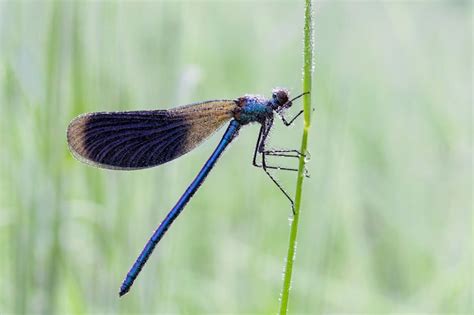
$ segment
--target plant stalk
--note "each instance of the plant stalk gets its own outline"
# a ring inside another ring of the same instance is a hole
[[[307,151],[308,134],[310,126],[311,110],[311,91],[312,81],[313,59],[313,36],[312,13],[312,0],[306,0],[305,4],[304,45],[303,87],[303,92],[310,92],[303,97],[304,116],[304,125],[300,151],[306,155]],[[284,273],[283,286],[281,295],[279,315],[287,314],[293,266],[296,250],[296,241],[300,214],[303,180],[305,176],[305,165],[306,161],[304,156],[299,157],[299,166],[297,176],[295,196],[295,213],[291,223],[288,249]]]

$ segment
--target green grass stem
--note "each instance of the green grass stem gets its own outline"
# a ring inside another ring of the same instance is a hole
[[[300,212],[303,181],[304,177],[305,157],[301,156],[299,160],[299,166],[296,185],[295,200],[295,213],[291,223],[290,232],[289,243],[284,273],[283,286],[280,304],[280,314],[286,314],[288,309],[288,305],[291,283],[293,264],[295,258],[296,242]],[[303,92],[311,92],[312,80],[313,58],[313,48],[312,9],[312,5],[311,0],[306,0],[305,7],[304,42]],[[304,125],[300,152],[307,153],[308,133],[310,125],[311,111],[311,93],[307,93],[303,98],[304,114]]]

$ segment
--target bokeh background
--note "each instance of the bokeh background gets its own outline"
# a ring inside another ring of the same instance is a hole
[[[128,296],[118,299],[119,285],[147,239],[191,181],[220,139],[221,131],[190,154],[161,167],[133,172],[108,171],[90,167],[73,159],[67,148],[65,133],[70,119],[87,111],[166,108],[207,99],[235,98],[247,93],[270,95],[272,87],[286,86],[295,94],[302,92],[303,3],[294,1],[86,2],[0,2],[0,314],[171,313],[276,313],[288,241],[290,206],[264,173],[250,165],[259,126],[245,127],[151,257]],[[472,4],[461,1],[340,1],[315,4],[315,66],[313,92],[314,112],[310,137],[310,179],[304,182],[302,211],[290,306],[290,313],[431,314],[473,314],[472,93]],[[302,124],[300,120],[294,128],[276,127],[270,140],[274,147],[300,147]],[[282,183],[293,194],[295,174],[278,173]]]

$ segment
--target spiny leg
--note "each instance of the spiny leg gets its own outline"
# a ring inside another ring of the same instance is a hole
[[[293,200],[285,190],[278,182],[270,173],[268,170],[268,166],[266,164],[265,157],[265,153],[262,153],[262,167],[265,172],[280,190],[287,198],[290,202],[292,209],[293,215],[295,215],[294,202]]]
[[[285,171],[289,171],[298,172],[299,170],[300,169],[293,168],[279,167],[281,166],[266,165],[265,168],[268,169],[281,170]],[[310,176],[309,172],[306,167],[305,167],[303,171],[303,174],[306,178],[310,178]],[[255,163],[254,166],[259,168],[263,168],[263,165],[262,165]]]
[[[265,150],[264,143],[267,137],[269,131],[271,127],[272,123],[269,123],[269,127],[267,127],[268,131],[267,132],[265,126],[263,123],[260,129],[254,152],[253,159],[253,166],[260,168],[263,168],[263,164],[258,164],[257,160],[257,156],[259,153],[263,155],[263,154],[273,156],[289,157],[298,158],[301,156],[305,156],[300,151],[296,150],[288,150],[284,149],[280,150]],[[266,164],[266,169],[271,169],[287,171],[292,171],[296,172],[299,170],[296,168],[290,168],[270,165]],[[305,177],[310,178],[309,173],[305,166],[304,173]],[[295,153],[295,155],[285,154],[283,153]]]
[[[254,153],[254,159],[253,164],[257,167],[261,167],[264,165],[258,165],[256,162],[257,147],[259,153],[262,153],[262,159],[264,155],[284,157],[300,158],[301,156],[310,158],[309,151],[306,155],[300,151],[293,149],[273,149],[265,150],[264,147],[266,138],[270,130],[273,123],[273,118],[269,123],[266,132],[264,131],[263,124],[260,131],[256,149]],[[282,120],[285,126],[289,126],[293,124],[294,121],[304,113],[304,110],[300,110],[294,117],[288,120],[285,117],[283,113],[285,106],[283,106],[280,110],[276,112]],[[284,170],[299,171],[296,169],[292,169],[276,167],[267,165],[267,168],[274,169],[280,169]],[[289,103],[309,93],[310,92],[304,92],[289,101]],[[306,167],[304,167],[304,176],[310,178],[309,173]],[[262,132],[265,132],[262,139]],[[293,154],[286,154],[288,153],[295,153]]]
[[[271,149],[263,151],[267,155],[285,157],[290,157],[299,158],[302,156],[309,159],[311,155],[310,155],[308,151],[307,153],[303,153],[300,151],[295,149],[291,150],[285,149]],[[285,126],[289,126],[293,124],[293,122],[305,111],[301,110],[295,115],[295,116],[288,121],[284,116],[282,111],[277,112],[277,113],[281,118]],[[308,171],[305,166],[304,171],[305,178],[306,177],[310,177]],[[309,93],[310,92],[305,92],[295,98],[296,99],[304,95]],[[294,155],[290,154],[284,154],[287,153],[294,153]]]
[[[268,155],[284,157],[287,157],[300,158],[301,156],[306,157],[306,155],[297,150],[293,149],[268,149],[270,150],[265,150],[265,154]],[[287,154],[289,153],[295,153],[293,154]]]
[[[263,166],[262,164],[258,164],[257,160],[257,156],[258,154],[263,152],[261,146],[262,136],[265,132],[265,127],[262,123],[262,125],[260,129],[254,152],[253,159],[253,166],[260,168],[264,167]],[[279,166],[266,165],[267,170],[268,169],[272,169],[290,171],[298,171],[298,169],[292,168],[279,167]],[[265,133],[268,134],[268,133],[269,132]],[[262,140],[265,141],[265,139]],[[266,139],[266,134],[265,137]]]
[[[253,166],[261,167],[270,178],[280,190],[287,198],[290,202],[292,209],[293,214],[295,214],[294,206],[294,202],[287,192],[283,188],[273,176],[269,173],[268,169],[275,169],[286,170],[297,171],[297,169],[293,169],[281,168],[267,165],[265,157],[265,141],[272,126],[273,120],[270,120],[264,123],[263,123],[261,128],[259,134],[254,153]],[[260,165],[257,164],[256,159],[258,153],[262,154],[262,164]]]
[[[311,155],[308,150],[306,154],[302,154],[300,151],[296,150],[275,150],[271,149],[273,150],[266,150],[264,151],[265,155],[272,156],[284,157],[297,158],[304,157],[307,162],[311,157]],[[305,165],[304,170],[304,176],[308,178],[310,177],[307,169]],[[290,154],[284,154],[287,153],[295,153],[294,155]],[[261,165],[256,165],[254,166],[261,167]],[[293,170],[295,169],[290,169]]]
[[[263,153],[267,156],[287,157],[292,158],[298,158],[298,159],[302,156],[306,158],[308,156],[309,159],[310,155],[306,155],[297,150],[283,150],[285,149],[279,150],[272,149],[270,150],[266,150],[259,153]],[[267,168],[272,169],[287,170],[294,171],[298,171],[298,169],[290,168],[286,168],[270,166],[267,165]],[[304,176],[308,178],[310,177],[308,171],[306,167],[304,167]],[[254,158],[254,166],[258,167],[262,167],[262,165],[258,165]],[[295,153],[293,154],[285,154],[287,153]]]
[[[302,156],[305,157],[306,155],[298,150],[294,149],[271,149],[267,150],[263,150],[267,155],[271,155],[289,157],[294,157],[298,158]],[[298,114],[296,114],[293,118],[288,121],[284,116],[282,112],[277,112],[277,113],[281,118],[285,126],[290,126],[297,118],[301,116],[301,114],[305,111],[301,110],[300,110]],[[279,154],[277,153],[295,153],[295,155],[291,155]],[[303,95],[306,93],[302,94]]]
[[[278,113],[282,120],[285,126],[290,126],[304,111],[302,110],[300,110],[295,116],[288,121],[284,116],[283,113],[279,112]]]

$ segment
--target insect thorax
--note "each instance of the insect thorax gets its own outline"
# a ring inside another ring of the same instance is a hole
[[[262,123],[268,118],[273,116],[273,112],[272,105],[271,101],[259,96],[247,95],[240,98],[236,101],[238,106],[236,111],[234,114],[235,119],[244,125],[253,122],[258,122]]]

